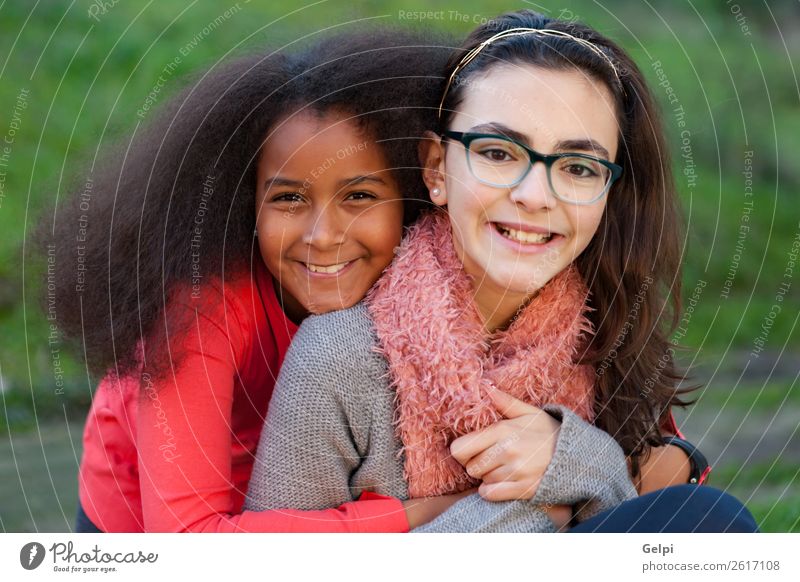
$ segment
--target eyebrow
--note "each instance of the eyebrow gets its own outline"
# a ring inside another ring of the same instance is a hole
[[[301,188],[303,186],[303,182],[282,177],[278,176],[273,176],[273,177],[266,179],[264,183],[264,189],[266,190],[272,187],[278,187],[282,186],[291,187]]]
[[[383,185],[387,185],[387,182],[378,176],[366,175],[360,175],[340,180],[338,184],[339,188],[344,188],[365,183],[369,183]]]
[[[554,151],[559,152],[592,152],[599,157],[609,159],[610,155],[607,149],[603,147],[600,143],[592,139],[569,139],[557,142]],[[493,122],[478,125],[469,129],[468,132],[475,133],[490,133],[499,134],[530,147],[530,142],[527,135],[512,129],[501,123]]]
[[[359,175],[340,180],[336,186],[340,189],[365,183],[370,183],[382,185],[387,185],[387,182],[378,176],[364,175]],[[279,176],[274,176],[265,180],[264,187],[266,190],[272,187],[285,187],[302,188],[308,183]]]
[[[559,141],[556,145],[556,151],[564,151],[591,152],[596,156],[608,160],[610,159],[610,155],[607,149],[605,148],[596,141],[591,139],[574,139],[572,140],[565,140]]]

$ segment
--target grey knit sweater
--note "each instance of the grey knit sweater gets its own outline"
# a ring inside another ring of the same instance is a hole
[[[407,500],[409,492],[403,474],[402,444],[394,433],[394,393],[389,385],[387,363],[375,350],[378,344],[371,318],[362,302],[352,308],[306,319],[294,338],[279,375],[260,442],[245,505],[248,510],[287,508],[312,510],[330,508],[356,499],[366,490]],[[555,453],[532,500],[489,502],[475,494],[462,499],[435,520],[413,531],[422,532],[552,532],[554,526],[540,507],[549,504],[576,505],[580,521],[636,496],[621,448],[608,434],[590,425],[569,410],[559,406],[545,406],[546,411],[562,421]]]

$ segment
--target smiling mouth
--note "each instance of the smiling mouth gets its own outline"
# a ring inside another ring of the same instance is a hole
[[[349,261],[341,263],[327,266],[306,263],[302,263],[309,271],[316,273],[330,274],[334,274],[339,272],[349,265],[353,261]]]
[[[501,225],[497,223],[492,223],[498,233],[512,241],[524,244],[544,244],[550,241],[553,237],[555,233],[542,233],[528,232],[512,229]]]

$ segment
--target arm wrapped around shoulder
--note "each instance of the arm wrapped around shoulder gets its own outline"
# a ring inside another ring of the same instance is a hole
[[[586,422],[567,407],[556,405],[546,405],[542,408],[562,422],[553,457],[531,502],[536,505],[557,504],[574,505],[577,522],[583,521],[637,496],[636,489],[631,481],[625,456],[620,446],[608,433]]]
[[[351,308],[308,318],[299,329],[284,360],[270,403],[251,477],[245,508],[258,511],[281,508],[311,510],[331,508],[356,499],[365,491],[401,498],[407,497],[402,460],[397,457],[401,447],[392,423],[394,393],[389,386],[385,360],[373,350],[376,342],[368,312],[362,303]]]
[[[255,511],[284,508],[307,510],[327,509],[353,500],[348,481],[350,473],[357,467],[359,456],[351,440],[346,407],[342,406],[341,391],[347,377],[346,364],[335,344],[337,337],[330,324],[331,317],[321,316],[309,319],[300,327],[283,362],[269,406],[267,417],[263,427],[244,508]]]

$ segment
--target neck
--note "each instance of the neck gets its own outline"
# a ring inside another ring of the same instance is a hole
[[[517,314],[536,294],[528,295],[512,293],[504,289],[494,289],[490,282],[485,281],[474,289],[473,298],[484,323],[484,328],[487,334],[507,329]]]
[[[305,307],[301,304],[293,297],[284,291],[275,278],[272,276],[272,282],[275,293],[281,308],[287,316],[294,324],[299,326],[302,322],[309,314]]]

